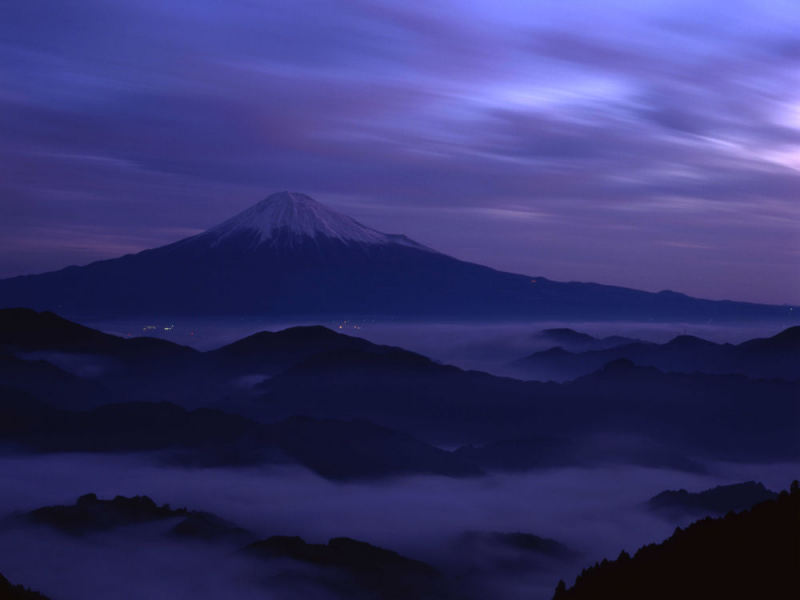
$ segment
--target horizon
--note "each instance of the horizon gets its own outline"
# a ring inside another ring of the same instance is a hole
[[[283,195],[298,195],[309,199],[313,202],[339,215],[350,216],[333,208],[329,205],[314,198],[304,192],[287,190],[280,190],[270,193],[265,197],[240,211],[206,228],[177,239],[167,241],[164,245],[168,245],[212,231],[227,222],[266,202],[275,197]],[[44,271],[44,273],[61,270],[61,268],[65,268],[75,266],[85,266],[99,261],[113,259],[151,249],[154,248],[143,248],[139,250],[121,255],[110,256],[87,263],[78,265],[67,265],[51,271]],[[401,235],[407,237],[404,233],[400,232],[384,231],[379,231],[370,227],[366,224],[354,219],[353,220],[359,225],[386,235]],[[698,296],[693,296],[682,291],[664,288],[662,289],[642,290],[655,293],[662,292],[672,292],[687,295],[691,297],[698,298]],[[545,278],[566,283],[598,283],[606,285],[617,285],[594,281],[560,280],[547,277]],[[743,302],[752,302],[747,300],[741,300],[734,298],[706,298],[714,300],[729,300]],[[787,302],[782,304],[772,303],[762,303],[765,304],[773,304],[776,306],[799,306],[800,302],[796,305]],[[541,275],[534,273],[515,273],[526,276],[545,277]],[[38,272],[33,273],[21,273],[15,276],[35,275],[41,274]],[[474,260],[475,264],[497,268],[492,266]],[[629,286],[616,286],[634,289],[642,289]],[[436,248],[429,248],[436,252],[441,252]],[[410,238],[410,241],[418,243],[417,240]],[[458,260],[465,260],[455,256]],[[503,271],[501,268],[496,270]]]
[[[44,1],[12,5],[0,26],[4,55],[0,107],[2,178],[0,185],[0,278],[51,271],[157,247],[205,230],[261,200],[268,190],[296,189],[376,230],[402,234],[452,257],[508,272],[652,291],[673,290],[693,297],[800,306],[800,97],[796,94],[800,7],[789,2],[650,2],[633,7],[617,1],[569,3],[479,2],[410,7],[394,0],[375,3],[275,3]]]

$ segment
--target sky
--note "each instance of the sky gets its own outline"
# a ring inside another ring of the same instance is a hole
[[[28,0],[5,4],[0,21],[0,277],[45,271],[158,246],[204,230],[270,194],[283,189],[304,192],[376,229],[406,235],[448,254],[501,269],[560,280],[594,281],[655,291],[671,289],[701,297],[800,304],[800,4],[795,1],[609,0],[334,1],[320,0]]]

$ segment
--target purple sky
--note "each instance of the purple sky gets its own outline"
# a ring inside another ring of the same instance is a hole
[[[207,228],[279,189],[303,191],[375,228],[411,237],[452,255],[504,269],[563,280],[587,280],[654,290],[669,288],[700,296],[800,304],[800,5],[795,0],[719,1],[488,0],[424,2],[393,1],[25,0],[5,5],[0,24],[0,277],[47,270],[160,245]]]

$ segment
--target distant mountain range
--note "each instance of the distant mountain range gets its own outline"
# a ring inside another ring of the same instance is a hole
[[[559,344],[547,350],[536,352],[512,363],[513,372],[518,376],[540,380],[569,380],[595,371],[612,360],[627,359],[640,366],[653,366],[665,371],[688,373],[697,372],[724,374],[739,373],[752,377],[794,379],[800,378],[800,325],[786,329],[772,337],[749,340],[737,345],[715,343],[693,336],[681,335],[664,344],[659,344],[617,337],[599,339],[568,329],[546,330],[541,337]]]
[[[201,234],[155,249],[44,274],[21,276],[0,281],[0,307],[26,306],[42,310],[53,310],[69,316],[194,315],[325,316],[370,316],[390,318],[472,318],[696,320],[769,319],[790,322],[800,321],[800,309],[738,302],[701,300],[670,291],[652,293],[591,283],[560,283],[543,277],[512,274],[452,258],[402,236],[380,233],[330,209],[301,193],[280,192]]]
[[[565,384],[523,381],[447,366],[400,348],[379,345],[320,327],[297,327],[275,332],[263,332],[205,353],[162,340],[120,338],[72,323],[55,315],[24,309],[0,309],[0,439],[27,451],[154,452],[173,463],[207,465],[298,463],[329,479],[370,478],[419,473],[462,477],[489,471],[524,470],[551,466],[632,463],[702,472],[704,459],[745,460],[794,460],[800,453],[799,381],[757,380],[738,374],[668,373],[621,359],[606,364],[590,374]],[[777,363],[782,355],[772,345],[754,341],[748,348],[764,350]]]

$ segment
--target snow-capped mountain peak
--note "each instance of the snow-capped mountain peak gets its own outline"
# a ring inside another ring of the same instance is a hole
[[[257,244],[269,243],[275,240],[279,235],[290,242],[306,238],[314,239],[319,237],[337,240],[349,244],[398,244],[412,246],[424,249],[424,247],[401,235],[386,234],[368,227],[345,215],[332,210],[305,194],[295,192],[283,191],[272,194],[265,199],[206,232],[206,234],[214,237],[217,243],[231,236],[243,233],[256,236]]]

